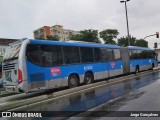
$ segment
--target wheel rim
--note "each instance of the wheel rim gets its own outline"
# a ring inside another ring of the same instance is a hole
[[[75,78],[73,76],[70,80],[70,82],[71,86],[75,86],[76,84],[77,83]]]
[[[89,84],[93,82],[93,78],[92,74],[88,73],[85,74],[84,82],[85,84]]]

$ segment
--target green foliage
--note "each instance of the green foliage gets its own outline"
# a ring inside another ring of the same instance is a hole
[[[133,46],[147,47],[148,47],[148,42],[142,39],[139,40],[134,37],[131,37],[130,40],[130,45]],[[118,45],[121,46],[128,46],[128,37],[122,37],[118,39]]]
[[[78,34],[70,36],[70,40],[82,41],[83,39],[83,35]]]
[[[36,38],[40,40],[45,40],[45,38],[41,36],[42,37]]]
[[[122,37],[118,39],[118,45],[121,46],[128,46],[128,37]],[[130,44],[131,46],[135,46],[136,37],[135,39],[135,37],[131,37],[130,40]]]
[[[148,42],[142,39],[138,40],[137,40],[135,44],[137,45],[135,46],[148,47]]]
[[[119,34],[118,30],[114,29],[107,29],[102,31],[98,34],[100,34],[100,38],[102,38],[104,40],[105,44],[115,44],[117,43],[113,40],[118,37],[116,36]]]
[[[55,36],[49,35],[51,36],[47,36],[47,40],[58,41],[60,40],[58,39],[60,39],[58,35],[53,35]]]
[[[46,41],[47,40],[59,41],[59,39],[60,39],[58,35],[52,35],[54,36],[50,35],[46,37]],[[36,38],[40,40],[45,40],[45,38],[41,36],[42,37]]]
[[[98,30],[94,30],[91,29],[87,30],[80,31],[80,34],[74,35],[70,37],[71,40],[82,41],[91,42],[100,43],[100,40],[98,38]]]
[[[97,43],[101,43],[101,42],[98,37],[98,30],[88,29],[89,30],[84,30],[80,31],[80,34],[78,34],[70,36],[71,41],[72,40],[79,41],[94,42]],[[102,38],[104,40],[105,44],[116,44],[115,40],[113,39],[116,39],[119,33],[118,30],[114,29],[105,29],[107,30],[102,30],[104,31],[99,32],[100,38]],[[136,37],[130,37],[130,45],[133,46],[148,47],[148,42],[142,39],[136,39]],[[120,46],[128,46],[128,37],[122,37],[118,39],[117,44]],[[60,40],[59,36],[56,35],[52,36],[51,35],[46,37],[47,40],[59,41]],[[42,37],[38,38],[41,39],[45,39]]]

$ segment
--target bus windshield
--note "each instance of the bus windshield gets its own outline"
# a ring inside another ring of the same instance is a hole
[[[13,59],[17,59],[19,55],[19,51],[21,46],[21,44],[15,44],[17,45],[12,45],[7,48],[5,53],[4,56],[3,60],[5,61]]]

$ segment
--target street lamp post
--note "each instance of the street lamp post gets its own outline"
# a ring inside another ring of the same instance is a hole
[[[131,0],[127,0],[125,1],[120,1],[121,3],[125,3],[126,16],[127,27],[128,39],[128,46],[130,46],[130,41],[129,28],[128,19],[127,8],[127,4],[126,3]]]

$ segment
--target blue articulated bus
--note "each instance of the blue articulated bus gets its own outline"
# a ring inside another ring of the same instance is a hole
[[[155,51],[149,48],[138,47],[134,46],[129,46],[128,48],[130,59],[130,72],[137,72],[146,70],[150,69],[154,69],[153,68],[158,66],[158,62],[156,57],[156,53],[154,52]]]
[[[41,90],[57,88],[67,86],[71,87],[75,87],[82,83],[89,84],[97,80],[108,78],[119,75],[126,74],[133,72],[137,72],[150,69],[157,66],[157,60],[155,59],[155,55],[154,50],[148,48],[136,47],[122,47],[115,45],[98,44],[94,43],[74,42],[60,42],[56,41],[40,40],[26,39],[24,41],[10,45],[4,56],[3,69],[3,76],[5,79],[4,86],[7,91],[25,92],[29,92]]]

